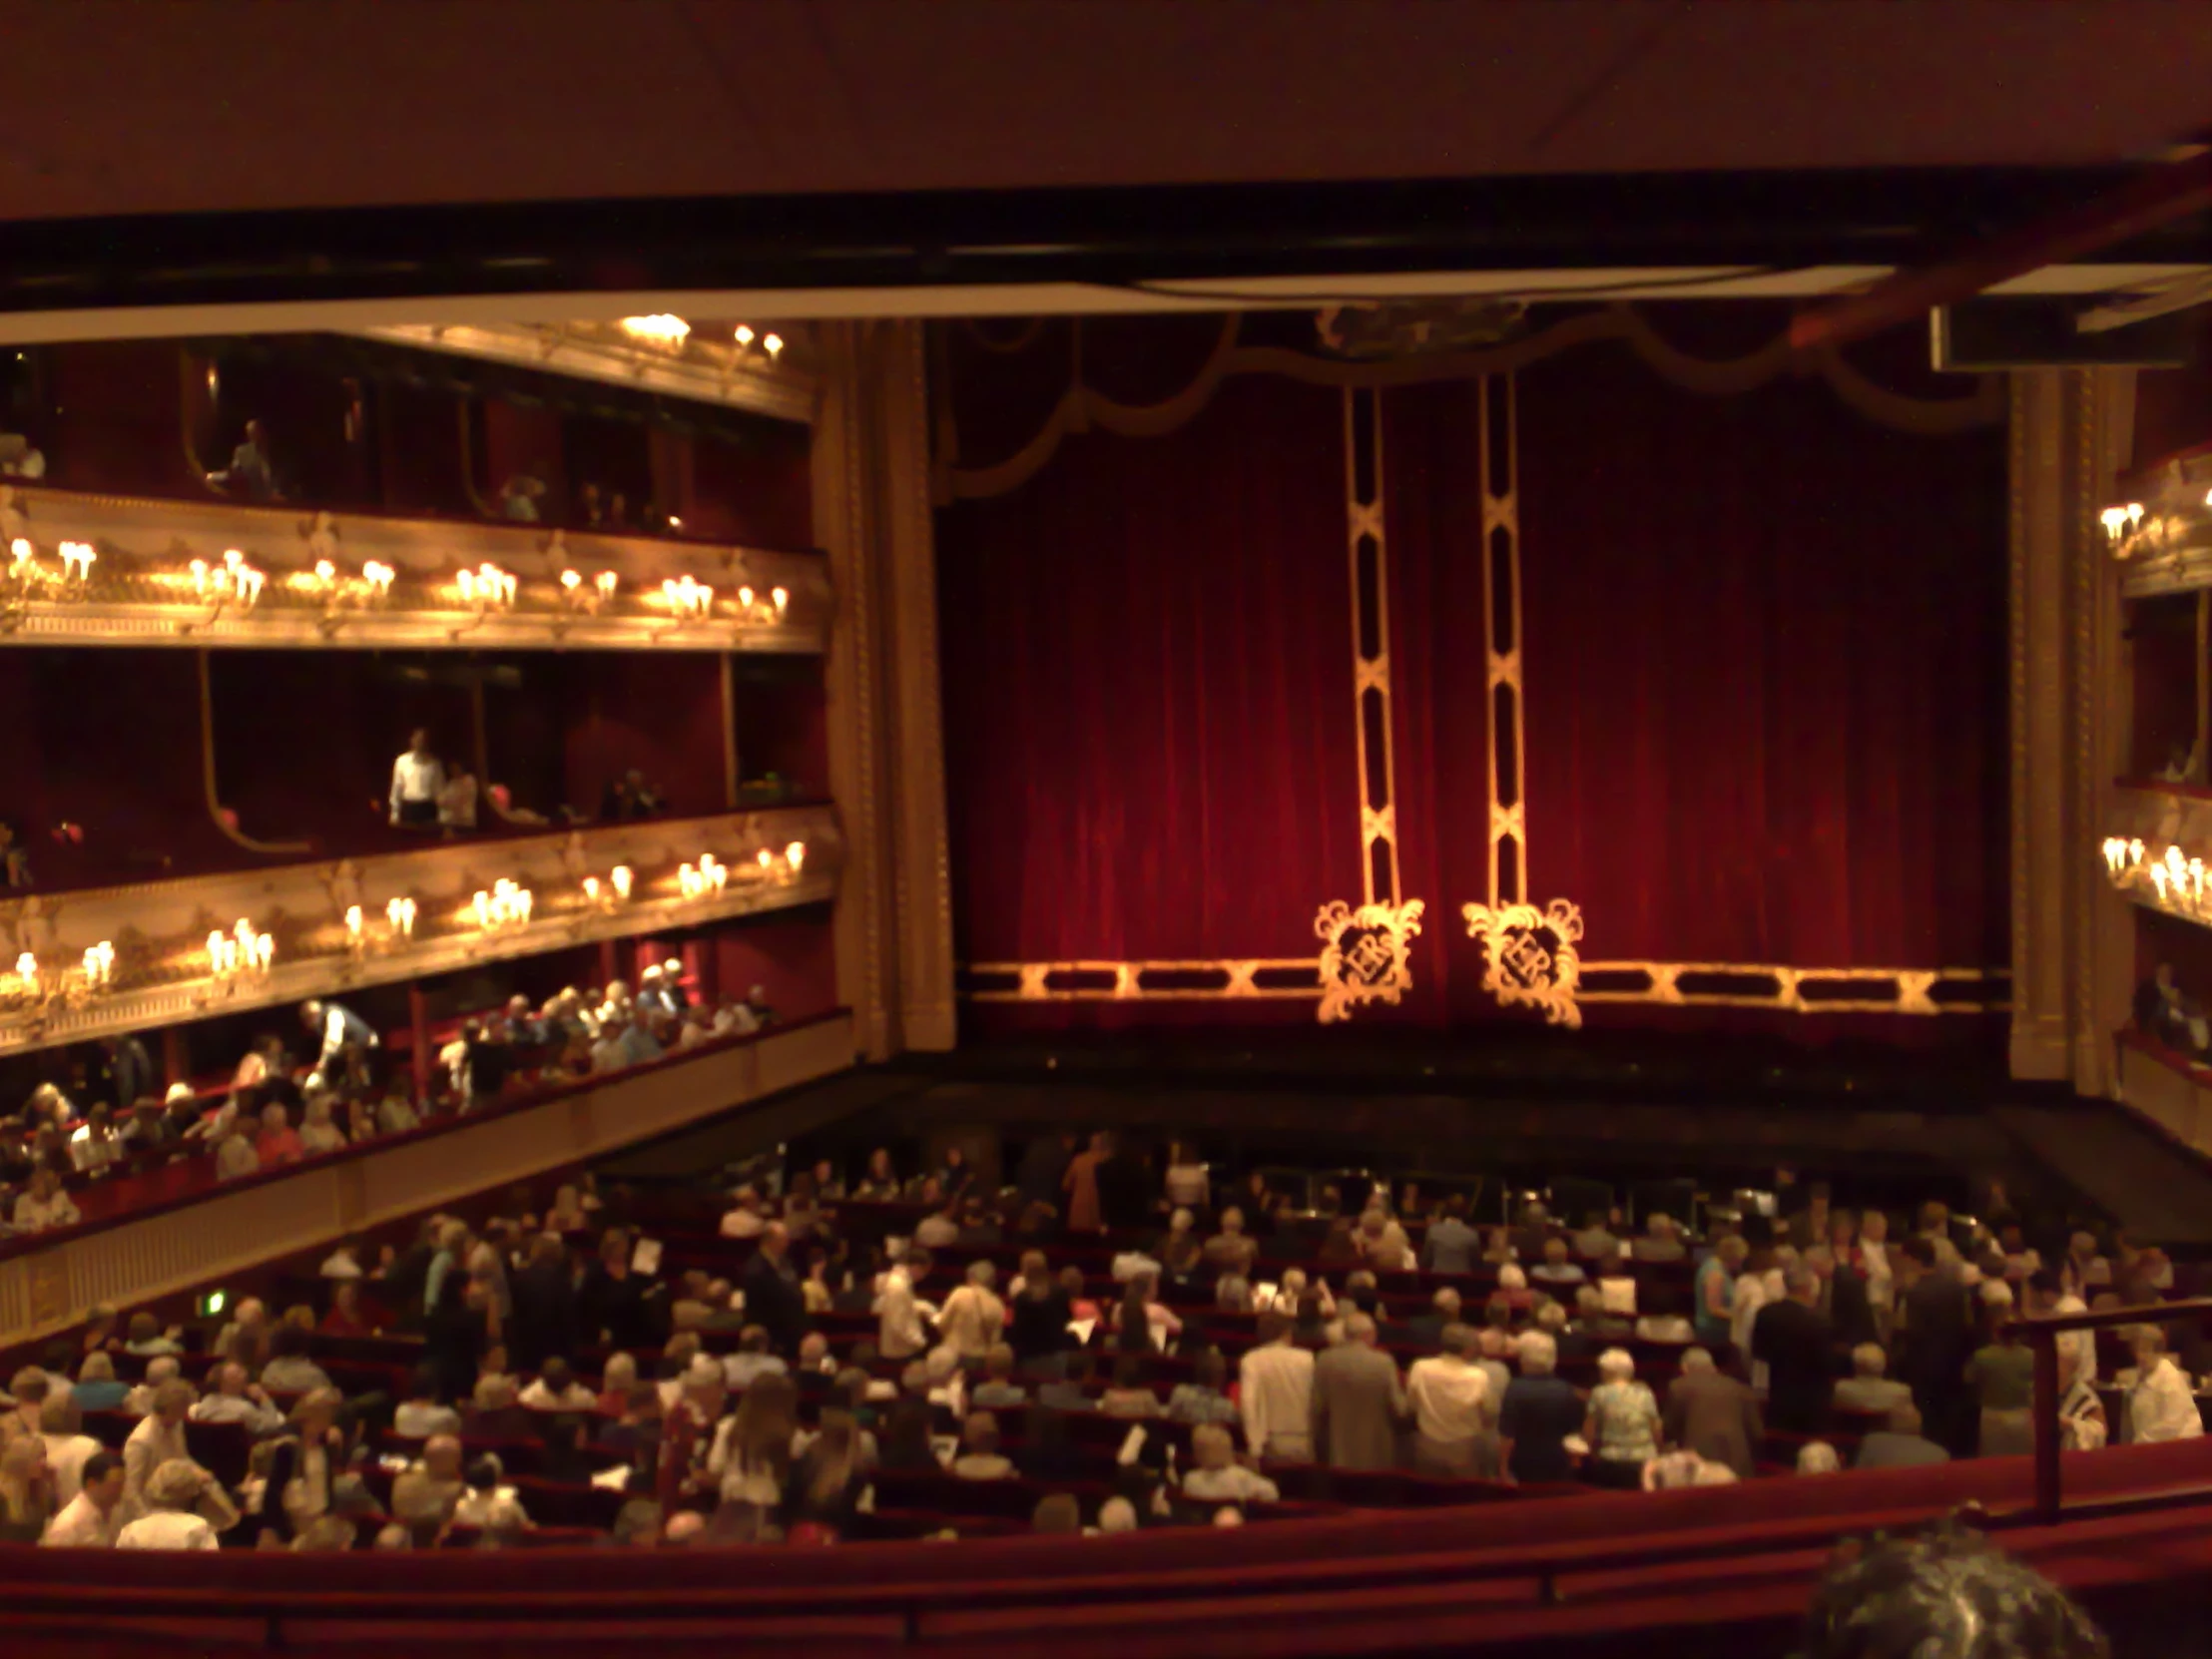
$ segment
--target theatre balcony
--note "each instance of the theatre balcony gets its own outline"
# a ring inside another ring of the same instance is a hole
[[[129,646],[452,649],[586,647],[623,650],[819,652],[824,648],[830,592],[819,555],[559,528],[309,508],[124,497],[0,483],[0,631],[16,642]]]
[[[414,852],[283,865],[274,869],[26,897],[0,906],[14,968],[0,977],[0,1054],[242,1011],[634,935],[690,930],[766,912],[824,905],[833,898],[842,849],[830,810],[813,807],[650,821],[431,846]]]

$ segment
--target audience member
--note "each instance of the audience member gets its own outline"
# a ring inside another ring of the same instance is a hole
[[[2189,1380],[2166,1349],[2163,1333],[2154,1325],[2131,1327],[2126,1336],[2139,1375],[2126,1393],[2127,1438],[2133,1443],[2150,1443],[2197,1438],[2204,1432],[2201,1414]]]
[[[1584,1427],[1584,1403],[1573,1386],[1555,1375],[1557,1352],[1553,1339],[1538,1332],[1522,1337],[1518,1350],[1519,1374],[1507,1387],[1498,1417],[1501,1452],[1508,1478],[1523,1483],[1570,1481],[1574,1474],[1573,1458],[1564,1442]]]
[[[1609,1349],[1599,1356],[1597,1366],[1600,1382],[1590,1393],[1583,1435],[1595,1455],[1591,1473],[1599,1484],[1628,1488],[1639,1486],[1641,1465],[1658,1453],[1662,1427],[1659,1409],[1649,1385],[1634,1379],[1634,1362],[1627,1350]]]
[[[1278,1501],[1281,1493],[1275,1483],[1256,1471],[1235,1461],[1232,1437],[1227,1428],[1215,1423],[1204,1423],[1193,1429],[1191,1440],[1194,1465],[1184,1476],[1182,1490],[1185,1497],[1198,1502],[1240,1504]]]
[[[146,1480],[144,1511],[121,1528],[115,1547],[175,1550],[214,1550],[220,1547],[219,1535],[239,1524],[240,1513],[213,1473],[186,1458],[172,1457],[155,1468]]]
[[[1441,1354],[1414,1361],[1405,1377],[1405,1399],[1413,1420],[1412,1467],[1418,1472],[1444,1477],[1495,1477],[1499,1473],[1497,1438],[1491,1426],[1502,1399],[1491,1395],[1491,1377],[1476,1360],[1477,1336],[1471,1328],[1452,1322],[1440,1334]]]
[[[976,1411],[967,1416],[961,1432],[961,1452],[950,1463],[950,1472],[959,1478],[971,1480],[990,1480],[1010,1478],[1015,1472],[1013,1463],[999,1452],[999,1432],[995,1416],[989,1411]]]
[[[2056,1588],[1979,1535],[1945,1528],[1905,1539],[1882,1540],[1856,1552],[1842,1552],[1815,1590],[1798,1650],[1804,1659],[2107,1659],[2108,1645],[2089,1619]]]
[[[97,1449],[83,1460],[79,1490],[63,1503],[39,1541],[48,1547],[113,1547],[128,1519],[124,1505],[126,1479],[123,1457],[113,1452]]]
[[[1871,1341],[1861,1343],[1852,1349],[1853,1376],[1838,1382],[1833,1391],[1833,1404],[1840,1408],[1873,1413],[1887,1413],[1913,1396],[1906,1383],[1884,1377],[1889,1357],[1879,1345]]]
[[[1761,1307],[1754,1326],[1751,1349],[1754,1358],[1769,1368],[1768,1421],[1772,1427],[1794,1433],[1816,1433],[1825,1425],[1831,1404],[1836,1369],[1834,1332],[1819,1310],[1820,1284],[1815,1274],[1801,1268],[1789,1272],[1786,1298]]]
[[[1739,1478],[1749,1479],[1756,1472],[1755,1453],[1764,1433],[1758,1397],[1741,1380],[1718,1371],[1709,1352],[1693,1347],[1682,1355],[1680,1375],[1670,1383],[1663,1421],[1664,1438],[1670,1443],[1694,1451],[1707,1461],[1729,1468]]]
[[[1893,1406],[1887,1416],[1884,1428],[1867,1433],[1862,1438],[1854,1466],[1862,1469],[1913,1466],[1948,1462],[1950,1453],[1922,1434],[1922,1414],[1907,1398]]]
[[[1311,1352],[1293,1346],[1291,1323],[1278,1314],[1266,1313],[1259,1317],[1256,1346],[1241,1359],[1239,1393],[1247,1446],[1255,1457],[1285,1462],[1308,1461],[1314,1456],[1315,1359]]]

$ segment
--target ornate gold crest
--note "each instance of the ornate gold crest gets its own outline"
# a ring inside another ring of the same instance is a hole
[[[1424,902],[1416,898],[1397,904],[1368,902],[1355,908],[1341,899],[1325,905],[1316,916],[1315,931],[1324,944],[1318,967],[1323,991],[1317,1017],[1325,1024],[1348,1019],[1358,1006],[1377,1001],[1395,1004],[1412,983],[1409,967],[1409,943],[1420,931]]]
[[[1540,1009],[1548,1022],[1579,1028],[1582,1019],[1575,995],[1579,976],[1578,942],[1583,936],[1583,920],[1576,904],[1556,898],[1541,912],[1532,904],[1519,902],[1494,906],[1471,902],[1462,907],[1469,935],[1482,943],[1486,959],[1484,984],[1503,1005],[1526,1005]]]

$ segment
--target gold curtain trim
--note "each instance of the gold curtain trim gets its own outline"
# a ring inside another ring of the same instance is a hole
[[[939,502],[1010,494],[1042,470],[1067,436],[1097,426],[1121,436],[1164,436],[1199,415],[1231,374],[1272,373],[1305,383],[1347,388],[1384,388],[1511,371],[1572,348],[1608,341],[1624,342],[1651,370],[1678,387],[1702,396],[1739,396],[1786,372],[1818,372],[1849,408],[1874,422],[1918,436],[1948,436],[1999,422],[2006,414],[2004,378],[1982,374],[1968,395],[1925,400],[1879,386],[1830,347],[1801,357],[1790,345],[1785,331],[1743,358],[1702,359],[1667,342],[1634,306],[1618,304],[1567,319],[1527,338],[1492,347],[1370,363],[1339,362],[1278,346],[1239,346],[1240,313],[1228,313],[1210,355],[1187,387],[1158,404],[1124,404],[1080,382],[1080,344],[1071,354],[1071,384],[1035,435],[1009,458],[986,467],[943,467]]]

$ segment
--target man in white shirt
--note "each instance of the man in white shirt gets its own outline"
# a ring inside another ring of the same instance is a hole
[[[418,729],[410,734],[409,748],[395,760],[390,787],[390,822],[394,827],[434,828],[438,823],[438,802],[445,780],[443,764],[430,752],[427,731]]]
[[[82,1483],[82,1470],[92,1455],[101,1450],[100,1442],[82,1432],[82,1410],[68,1393],[51,1393],[41,1406],[41,1433],[58,1503],[66,1503],[77,1495]]]
[[[1313,1422],[1314,1355],[1291,1345],[1292,1324],[1283,1316],[1272,1312],[1260,1316],[1258,1328],[1259,1343],[1240,1362],[1240,1401],[1248,1446],[1255,1456],[1289,1461],[1310,1461],[1313,1454]]]
[[[83,1461],[81,1486],[53,1518],[39,1542],[46,1547],[113,1547],[125,1524],[124,1497],[126,1482],[124,1459],[118,1454],[98,1449]]]
[[[147,1513],[123,1526],[115,1547],[172,1550],[214,1550],[220,1547],[219,1533],[239,1523],[239,1512],[212,1473],[188,1459],[172,1458],[159,1465],[146,1483]]]
[[[211,1379],[211,1391],[189,1409],[190,1421],[241,1423],[257,1434],[268,1432],[283,1424],[283,1414],[270,1400],[266,1391],[256,1384],[250,1384],[247,1368],[234,1362],[228,1362],[214,1370]]]
[[[371,1057],[380,1047],[380,1035],[365,1019],[335,1001],[311,999],[300,1006],[300,1021],[319,1038],[318,1052],[306,1088],[337,1088],[341,1079],[349,1077],[365,1086]]]
[[[1003,1339],[1005,1327],[1005,1308],[994,1292],[995,1268],[989,1260],[979,1260],[970,1265],[966,1283],[953,1291],[944,1301],[937,1319],[941,1339],[965,1361],[980,1363],[992,1347]]]
[[[1488,1470],[1478,1468],[1483,1436],[1492,1414],[1486,1405],[1490,1381],[1480,1366],[1473,1363],[1477,1345],[1474,1330],[1455,1323],[1442,1332],[1440,1355],[1415,1361],[1407,1373],[1405,1392],[1414,1419],[1413,1466],[1417,1472],[1452,1477],[1495,1472],[1495,1441],[1491,1441]]]

